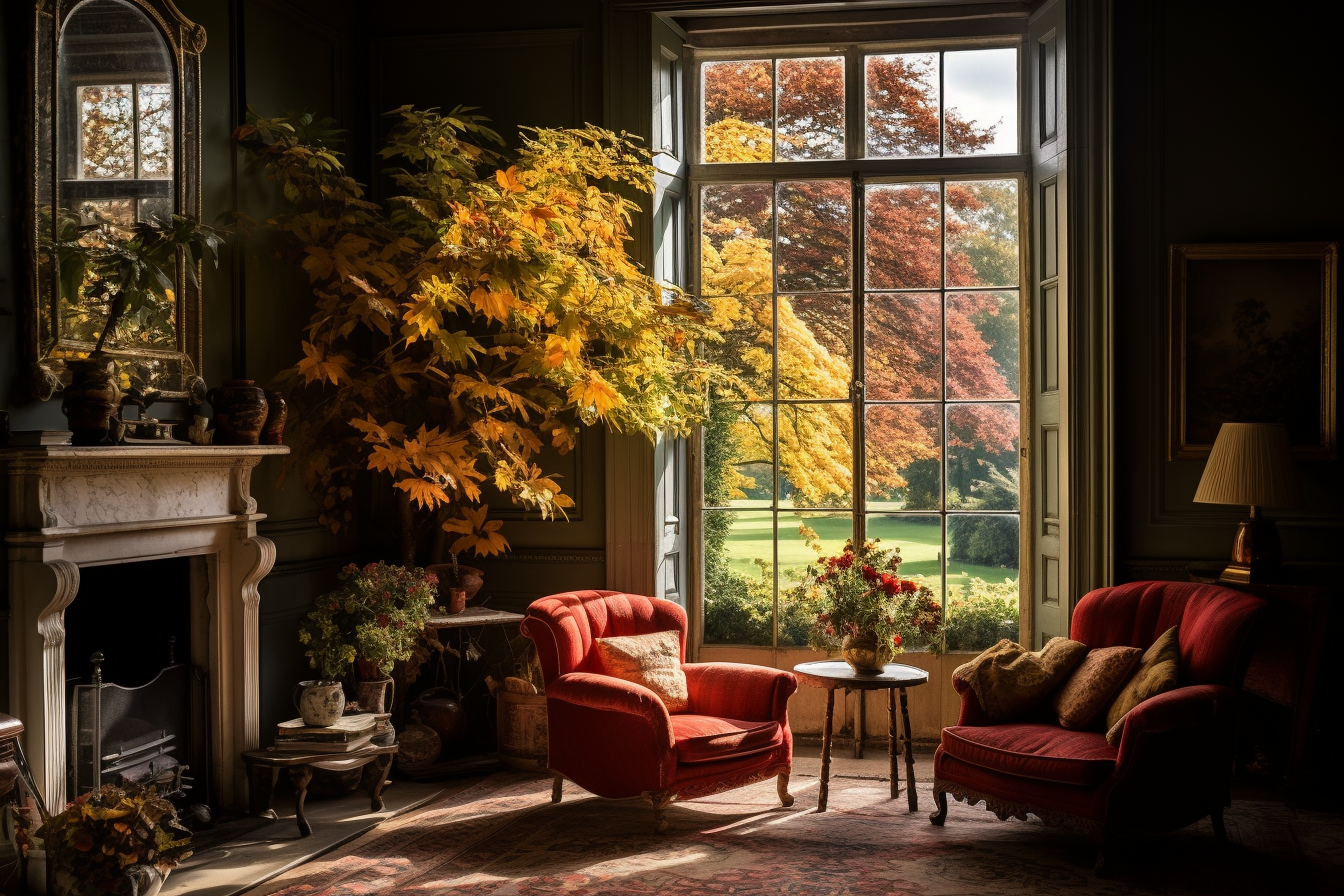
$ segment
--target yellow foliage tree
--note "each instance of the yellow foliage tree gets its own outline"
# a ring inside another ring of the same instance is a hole
[[[298,416],[291,432],[304,480],[322,507],[322,521],[335,531],[352,519],[356,477],[365,468],[390,475],[403,507],[403,563],[414,562],[413,519],[433,517],[453,550],[488,555],[508,549],[498,520],[490,520],[483,487],[488,483],[545,518],[562,515],[574,501],[538,463],[543,447],[565,453],[574,448],[578,422],[634,433],[685,432],[705,418],[707,387],[722,371],[697,355],[701,341],[716,338],[689,302],[642,272],[624,250],[635,203],[600,185],[618,183],[649,193],[653,172],[647,152],[626,137],[596,127],[530,130],[515,158],[507,160],[481,144],[499,138],[460,108],[448,114],[401,107],[381,157],[401,166],[388,171],[399,194],[378,206],[346,172],[335,145],[339,132],[308,117],[249,120],[235,136],[294,206],[271,223],[292,236],[318,302],[302,345],[304,357],[285,375]]]

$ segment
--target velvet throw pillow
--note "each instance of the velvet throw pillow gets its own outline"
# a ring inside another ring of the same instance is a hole
[[[981,707],[992,721],[1005,721],[1027,712],[1048,695],[1084,657],[1088,648],[1080,642],[1057,636],[1050,640],[1041,650],[1033,652],[1007,639],[1003,639],[954,671],[954,683],[960,682],[959,692],[969,687],[975,695]]]
[[[1158,637],[1156,641],[1143,653],[1136,670],[1112,702],[1106,716],[1107,740],[1113,746],[1118,746],[1123,728],[1122,721],[1127,714],[1142,702],[1176,687],[1179,656],[1178,626],[1173,626]]]
[[[660,698],[670,713],[686,711],[689,704],[688,682],[680,663],[680,633],[674,630],[633,636],[598,638],[595,642],[603,672],[608,675],[647,687]]]
[[[1081,729],[1089,727],[1101,717],[1119,690],[1129,678],[1143,652],[1139,647],[1116,646],[1090,650],[1065,683],[1053,697],[1051,703],[1062,728]]]

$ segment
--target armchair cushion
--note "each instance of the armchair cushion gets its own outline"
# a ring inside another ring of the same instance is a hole
[[[960,726],[944,728],[941,744],[942,751],[966,763],[1004,774],[1061,784],[1088,787],[1095,786],[1110,776],[1116,768],[1117,750],[1109,745],[1102,733],[1062,729],[1052,724],[1032,723],[1014,723],[987,727]]]
[[[1064,728],[1077,729],[1087,728],[1103,715],[1116,694],[1128,679],[1144,651],[1136,647],[1115,646],[1091,650],[1052,699],[1051,704],[1058,715],[1059,724]]]
[[[679,762],[685,764],[702,763],[748,755],[774,749],[784,743],[783,729],[777,721],[760,723],[693,714],[671,715],[671,727]]]
[[[602,673],[647,687],[659,697],[670,712],[684,712],[688,706],[687,678],[682,670],[680,633],[676,631],[663,631],[638,635],[601,638],[595,640]]]
[[[1135,672],[1115,698],[1106,714],[1107,738],[1111,745],[1118,748],[1123,717],[1141,703],[1176,686],[1179,654],[1178,640],[1178,626],[1173,626],[1162,634],[1144,653]]]
[[[745,719],[753,722],[776,721],[786,725],[788,701],[798,688],[797,678],[790,672],[761,666],[732,663],[698,663],[683,665],[690,693],[690,712],[733,719]]]
[[[1033,652],[1005,638],[953,671],[953,685],[959,694],[973,693],[987,721],[1000,722],[1017,717],[1033,708],[1062,682],[1087,654],[1087,647],[1079,642],[1060,637],[1051,639],[1041,650]]]

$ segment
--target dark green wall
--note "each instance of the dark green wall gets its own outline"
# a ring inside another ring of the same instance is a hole
[[[1265,42],[1264,22],[1257,17],[1225,15],[1209,4],[1146,1],[1116,4],[1115,54],[1114,187],[1116,522],[1117,573],[1120,578],[1183,577],[1185,562],[1226,560],[1238,511],[1192,503],[1204,461],[1165,461],[1167,306],[1167,246],[1173,243],[1340,241],[1344,238],[1344,183],[1336,131],[1339,98],[1337,28],[1298,28],[1290,47],[1277,49]],[[1287,563],[1340,565],[1344,526],[1344,464],[1337,460],[1297,463],[1307,503],[1301,510],[1271,512],[1279,520]],[[1339,362],[1336,358],[1336,391],[1339,395]]]

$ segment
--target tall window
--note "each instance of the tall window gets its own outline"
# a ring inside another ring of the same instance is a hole
[[[839,54],[699,60],[699,158],[692,168],[699,235],[699,291],[725,341],[713,350],[739,376],[735,387],[719,392],[701,443],[704,643],[805,646],[808,620],[792,592],[814,555],[801,533],[812,529],[828,553],[838,553],[847,538],[877,538],[902,550],[904,576],[922,576],[943,599],[951,622],[949,648],[974,648],[1017,633],[1019,526],[1020,153],[1017,47],[892,53],[853,47]]]

